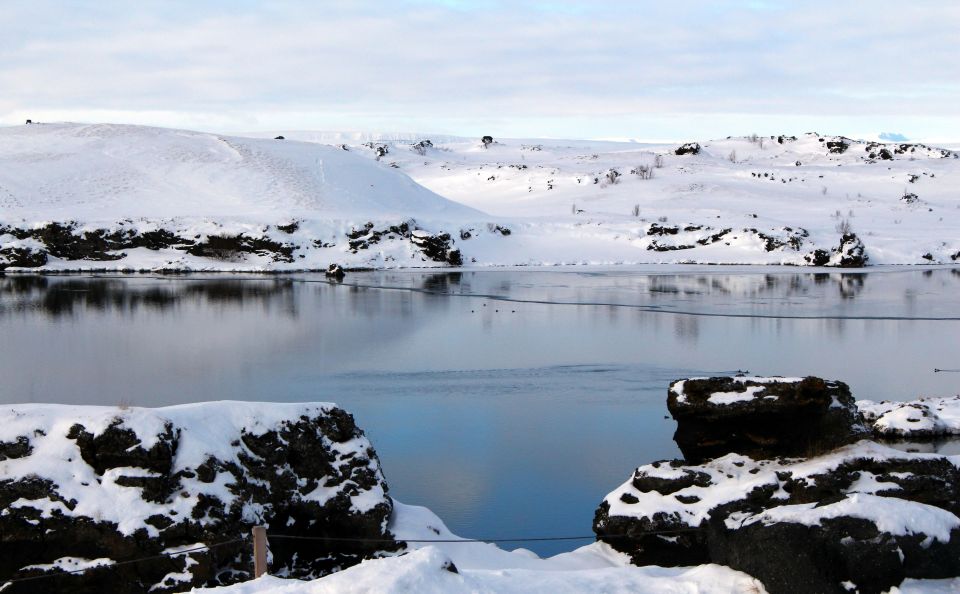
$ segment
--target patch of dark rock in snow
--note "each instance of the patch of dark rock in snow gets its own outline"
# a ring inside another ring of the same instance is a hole
[[[849,148],[850,144],[843,139],[828,141],[824,144],[827,148],[829,153],[836,154],[841,154],[845,152]]]
[[[903,203],[908,204],[916,204],[919,200],[918,195],[914,193],[909,192],[905,192],[900,199]]]
[[[865,266],[869,259],[863,243],[855,233],[844,233],[841,238],[840,245],[832,251],[817,249],[803,257],[809,265],[820,266],[830,266],[844,268],[859,268]]]
[[[254,237],[243,234],[231,235],[211,235],[205,238],[188,239],[163,229],[141,232],[131,229],[106,229],[80,230],[77,224],[72,222],[62,223],[53,222],[37,228],[22,228],[6,227],[0,228],[0,235],[9,234],[19,239],[32,239],[43,246],[35,249],[23,248],[4,249],[1,254],[0,269],[11,266],[36,267],[46,264],[49,256],[72,261],[116,261],[127,257],[123,250],[144,248],[155,251],[170,248],[185,251],[192,255],[221,260],[236,260],[246,254],[269,256],[276,262],[293,262],[294,245],[274,241],[265,236]]]
[[[270,256],[275,262],[293,262],[293,252],[296,246],[275,241],[267,237],[252,237],[241,233],[236,235],[212,235],[187,247],[177,247],[192,255],[216,259],[232,261],[239,259],[245,254],[254,254],[264,256]]]
[[[696,155],[700,153],[701,149],[701,144],[694,142],[690,143],[686,143],[675,149],[674,153],[677,155]]]
[[[460,251],[452,248],[453,243],[449,233],[431,234],[416,227],[415,222],[411,220],[397,225],[392,225],[383,229],[375,229],[373,222],[368,222],[360,229],[354,229],[347,234],[351,251],[356,254],[358,250],[363,250],[384,240],[403,239],[418,247],[423,255],[432,261],[443,262],[456,266],[462,265],[462,255]]]

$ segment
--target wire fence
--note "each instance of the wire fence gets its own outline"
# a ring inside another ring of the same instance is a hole
[[[273,534],[267,533],[268,539],[280,540],[391,544],[406,543],[428,544],[433,543],[507,543],[564,541],[635,538],[644,536],[669,535],[693,532],[698,532],[697,528],[680,528],[668,530],[646,531],[637,535],[622,534],[616,535],[599,534],[564,536],[530,537],[463,538],[397,539],[366,537],[337,537]],[[54,571],[37,575],[5,579],[0,584],[0,593],[15,584],[25,582],[68,576],[160,559],[167,559],[250,541],[250,537],[242,537],[187,549],[162,553],[139,558],[105,563],[79,569]]]
[[[11,585],[18,583],[84,573],[97,570],[140,563],[145,561],[174,558],[178,556],[199,552],[247,541],[248,537],[235,539],[197,547],[147,556],[141,558],[103,563],[80,569],[54,571],[38,575],[6,579],[0,586],[0,593]]]

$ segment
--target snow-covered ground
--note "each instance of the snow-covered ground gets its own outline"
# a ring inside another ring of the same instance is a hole
[[[960,395],[952,397],[934,397],[905,402],[859,400],[856,404],[876,434],[884,437],[903,438],[928,438],[952,435],[960,435]]]
[[[855,233],[864,244],[869,264],[950,263],[960,258],[960,194],[956,191],[960,162],[952,151],[915,145],[869,143],[815,135],[704,140],[699,154],[675,155],[677,146],[603,141],[498,140],[485,148],[480,141],[446,136],[419,143],[417,135],[389,135],[385,140],[359,133],[282,132],[285,139],[233,137],[168,129],[117,125],[37,124],[0,129],[0,253],[23,255],[44,248],[36,230],[51,222],[72,226],[73,235],[99,230],[132,236],[162,229],[185,241],[201,243],[214,236],[261,238],[290,249],[284,258],[259,249],[197,256],[180,247],[107,246],[111,257],[93,261],[52,254],[42,266],[48,269],[134,269],[281,270],[325,268],[331,262],[374,268],[445,266],[457,259],[427,256],[413,234],[450,234],[447,250],[459,250],[464,266],[671,263],[809,264],[815,250],[836,250],[844,233]],[[406,221],[412,231],[391,234],[385,231]],[[351,240],[374,238],[360,249]]]
[[[228,587],[192,590],[199,594],[247,594],[408,593],[437,594],[481,592],[566,593],[599,592],[653,594],[695,593],[702,594],[728,594],[732,592],[766,592],[761,583],[742,573],[717,565],[706,565],[688,568],[637,567],[630,565],[628,558],[600,543],[593,543],[571,552],[544,559],[525,549],[505,550],[491,544],[471,542],[455,543],[411,543],[409,554],[367,561],[343,571],[314,581],[288,580],[266,576],[256,580]],[[393,516],[389,528],[402,540],[458,540],[435,515],[425,508],[405,505],[395,502]]]
[[[450,199],[500,217],[515,220],[526,262],[499,252],[488,255],[490,263],[555,263],[700,262],[704,263],[801,264],[812,246],[824,249],[836,248],[843,230],[855,232],[865,243],[871,264],[918,264],[950,261],[960,248],[960,194],[956,191],[960,162],[953,151],[919,145],[860,142],[840,137],[811,134],[792,137],[739,137],[701,142],[699,155],[675,155],[678,145],[604,141],[499,139],[485,149],[477,139],[442,139],[421,150],[391,134],[379,143],[389,151],[379,162],[395,166],[421,184]],[[801,228],[809,232],[800,250],[782,249],[767,253],[761,233],[785,242],[796,235]],[[326,143],[337,137],[329,133],[287,132],[287,137]],[[650,225],[655,223],[662,227],[681,227],[677,235],[650,235]],[[346,143],[350,149],[374,159],[374,147]],[[691,245],[692,249],[649,251],[652,240],[665,247]],[[719,241],[697,243],[726,228],[733,229]],[[831,141],[848,145],[842,154],[829,152]],[[634,172],[645,166],[653,168],[650,180]],[[916,200],[904,201],[904,194],[916,194]],[[688,232],[687,227],[704,226]]]

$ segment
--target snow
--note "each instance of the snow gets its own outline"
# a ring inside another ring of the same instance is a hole
[[[948,397],[923,398],[913,401],[901,402],[858,400],[856,404],[876,433],[889,437],[932,436],[945,435],[960,435],[960,396]]]
[[[747,401],[752,401],[757,395],[765,390],[765,386],[748,386],[744,392],[721,392],[713,393],[708,397],[707,401],[713,404],[720,405],[727,405]]]
[[[960,591],[960,578],[956,578],[936,580],[918,580],[907,578],[899,587],[895,587],[890,590],[888,594],[954,594]]]
[[[766,390],[764,385],[758,386],[745,386],[744,391],[721,392],[711,393],[706,401],[717,406],[722,406],[751,401],[759,397],[763,399],[777,399],[777,396],[763,394]],[[770,377],[736,376],[731,379],[736,383],[742,384],[753,383],[765,384],[778,383],[800,383],[804,378],[794,377]],[[685,386],[687,381],[706,380],[711,378],[701,377],[703,378],[691,378],[676,381],[669,390],[677,396],[676,400],[678,404],[684,404],[688,402]]]
[[[922,503],[862,493],[854,493],[837,502],[820,506],[816,503],[778,506],[751,516],[738,525],[745,526],[759,522],[767,525],[783,522],[796,523],[808,526],[819,526],[824,520],[842,517],[852,517],[868,520],[881,531],[900,536],[915,534],[924,535],[943,542],[949,542],[951,530],[960,528],[960,519],[948,511]],[[727,519],[728,528],[736,528],[738,523]]]
[[[789,496],[782,488],[777,473],[789,472],[798,481],[815,475],[828,473],[848,461],[862,458],[875,460],[896,459],[940,459],[937,454],[906,453],[874,442],[864,440],[838,449],[828,454],[804,460],[781,459],[756,461],[740,454],[729,454],[700,465],[691,465],[675,468],[663,462],[644,465],[634,472],[647,476],[675,479],[687,472],[700,472],[710,476],[710,485],[705,487],[694,485],[666,495],[654,491],[642,492],[635,488],[631,477],[604,498],[609,507],[609,515],[653,520],[654,516],[661,513],[675,518],[677,526],[696,527],[709,518],[710,509],[743,498],[744,494],[760,487],[775,488],[773,499],[787,500]],[[866,496],[871,498],[879,490],[878,485],[867,477],[861,479],[845,489],[850,497]],[[955,465],[960,466],[960,456],[948,457]],[[638,503],[626,503],[620,497],[625,494],[631,495],[627,499]],[[896,521],[908,522],[909,518],[899,517]],[[886,513],[893,513],[898,510],[883,508]],[[692,503],[684,503],[677,496]],[[693,495],[696,500],[686,498]],[[896,486],[888,484],[888,489]]]
[[[242,431],[256,435],[277,429],[286,421],[304,416],[321,416],[336,405],[328,403],[266,403],[222,401],[189,404],[159,408],[138,408],[41,404],[19,404],[0,407],[0,442],[14,442],[20,437],[27,437],[33,449],[28,456],[0,461],[0,476],[14,481],[36,476],[53,481],[64,501],[76,501],[70,508],[61,501],[19,499],[1,512],[5,515],[15,508],[30,507],[38,510],[45,518],[55,514],[114,522],[125,536],[144,528],[150,536],[157,536],[158,529],[145,521],[151,514],[174,513],[187,518],[201,496],[212,495],[229,505],[236,497],[226,488],[234,479],[229,473],[221,472],[208,484],[193,475],[181,479],[186,497],[176,497],[164,505],[144,500],[140,488],[116,484],[119,476],[145,476],[151,474],[143,469],[123,468],[110,469],[100,476],[82,460],[76,441],[67,437],[70,427],[78,423],[95,436],[119,420],[123,427],[133,430],[141,440],[141,447],[148,449],[154,445],[168,422],[181,431],[171,473],[188,468],[195,469],[212,456],[224,462],[239,464],[240,447],[231,444]],[[386,497],[380,485],[351,496],[352,507],[362,513]],[[363,453],[370,447],[369,441],[362,436],[343,443],[331,443],[331,449],[342,456]],[[318,489],[301,497],[322,504],[351,485],[345,482],[341,486]],[[262,512],[255,504],[247,504],[243,510],[244,518],[255,524]]]
[[[236,260],[201,258],[176,250],[130,249],[122,260],[103,262],[51,260],[46,269],[109,268],[119,269],[266,270],[324,269],[330,262],[377,268],[436,266],[406,242],[383,242],[352,254],[344,235],[369,221],[381,228],[412,219],[423,232],[450,233],[467,266],[680,263],[805,264],[804,256],[816,249],[836,249],[847,225],[864,241],[871,264],[951,263],[960,251],[960,196],[954,191],[960,163],[951,153],[920,146],[886,161],[868,157],[880,148],[853,142],[844,154],[829,154],[823,145],[837,138],[803,135],[782,144],[768,138],[762,146],[744,137],[702,142],[700,155],[674,156],[674,145],[596,141],[499,139],[486,150],[475,140],[438,136],[422,156],[411,148],[418,136],[284,131],[285,140],[235,137],[167,129],[117,125],[43,124],[0,129],[0,225],[33,228],[52,221],[76,221],[79,230],[105,229],[143,232],[163,228],[189,238],[242,233],[297,245],[294,262],[276,262],[266,256],[248,255]],[[0,235],[0,249],[38,247],[35,240]],[[630,173],[631,169],[653,164],[657,154],[664,159],[651,180]],[[364,141],[375,138],[390,151],[379,160]],[[296,221],[300,228],[288,234],[275,228]],[[909,205],[900,199],[907,189],[920,198]],[[654,226],[676,228],[676,233],[655,234]],[[766,243],[800,242],[768,251]],[[613,168],[621,174],[611,184],[605,174]],[[512,231],[508,237],[495,231],[497,224]]]
[[[742,573],[717,565],[706,565],[688,568],[635,567],[630,565],[627,558],[601,543],[594,543],[545,560],[524,549],[507,551],[490,544],[470,542],[455,543],[410,543],[410,553],[401,556],[370,560],[330,576],[307,582],[265,576],[260,579],[227,587],[192,590],[199,594],[237,594],[404,593],[409,592],[428,593],[576,593],[589,592],[678,594],[682,593],[717,594],[739,591],[766,592],[760,583]],[[456,539],[438,518],[425,508],[396,503],[389,528],[401,539]],[[453,565],[458,573],[444,569]]]
[[[113,560],[108,558],[88,559],[67,556],[59,558],[48,564],[39,564],[23,567],[20,571],[36,570],[45,571],[58,570],[66,572],[78,571],[113,564]]]

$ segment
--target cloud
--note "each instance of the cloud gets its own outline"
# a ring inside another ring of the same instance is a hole
[[[320,125],[354,119],[353,128],[385,123],[394,129],[413,123],[434,121],[468,134],[494,126],[534,128],[546,136],[587,130],[571,124],[611,128],[618,122],[680,119],[701,114],[729,121],[745,116],[799,116],[875,123],[907,130],[894,119],[906,114],[936,120],[935,128],[960,131],[955,105],[960,95],[960,72],[951,51],[960,19],[960,7],[933,2],[872,1],[869,11],[856,3],[755,1],[734,6],[725,2],[529,2],[414,0],[384,4],[325,2],[99,2],[94,6],[39,0],[27,3],[14,0],[0,8],[0,86],[4,91],[0,122],[18,121],[23,114],[88,113],[169,114],[166,120],[203,121],[214,115],[227,122],[303,127],[297,117]]]

